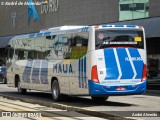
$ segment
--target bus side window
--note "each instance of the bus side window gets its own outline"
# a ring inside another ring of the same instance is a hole
[[[24,51],[18,51],[18,59],[20,60],[24,59]]]
[[[80,32],[82,33],[78,33],[74,35],[73,40],[74,40],[72,44],[72,48],[70,56],[70,59],[79,59],[85,55],[87,51],[88,41],[88,32]]]
[[[12,47],[8,47],[7,50],[8,53],[7,60],[10,59],[11,60],[13,58],[14,50]]]
[[[46,46],[46,40],[50,40],[51,39],[46,39],[46,37],[37,37],[39,38],[35,38],[34,41],[34,59],[45,59],[46,50],[47,48],[46,49],[47,44]]]
[[[28,54],[28,59],[34,59],[34,51],[29,51]]]
[[[63,38],[63,58],[66,59],[70,59],[70,57],[72,46],[73,39],[72,34],[68,34],[64,37]]]

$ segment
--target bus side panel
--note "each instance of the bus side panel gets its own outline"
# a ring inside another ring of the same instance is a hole
[[[14,76],[15,78],[15,73],[11,72],[13,71],[13,69],[10,65],[10,67],[8,67],[7,72],[7,83],[8,87],[15,87]]]
[[[12,62],[11,66],[9,67],[8,68],[7,83],[9,87],[15,87],[15,85],[16,79],[15,81],[17,75],[18,78],[19,77],[20,80],[22,84],[22,88],[26,88],[27,90],[28,86],[28,82],[24,82],[23,79],[23,75],[26,65],[27,61],[25,60],[19,60],[15,62]]]
[[[49,84],[48,73],[50,69],[49,67],[48,69],[48,61],[46,60],[32,60],[32,63],[30,75],[30,82],[28,82],[29,84],[29,89],[39,90],[42,91],[49,91],[49,86],[50,88]]]
[[[15,87],[14,78],[15,73],[14,75],[13,70],[11,59],[8,59],[7,62],[7,86],[10,87]]]
[[[66,92],[64,80],[65,79],[65,75],[62,75],[63,69],[63,65],[61,60],[49,61],[45,60],[45,62],[47,62],[46,70],[47,69],[48,69],[46,74],[46,77],[44,78],[44,72],[40,74],[42,75],[40,75],[41,81],[41,85],[42,83],[44,87],[46,91],[51,92],[52,80],[58,80],[60,89],[60,92],[63,94]],[[44,85],[45,81],[43,83],[42,80],[43,82],[43,78],[44,80],[47,79],[46,82],[47,80],[46,86],[45,83]]]
[[[68,70],[66,75],[67,75],[66,78],[68,77],[68,80],[65,79],[65,83],[67,83],[68,84],[69,82],[69,93],[67,94],[72,95],[80,95],[85,94],[85,91],[87,86],[86,82],[87,84],[86,67],[86,58],[85,56],[83,57],[82,58],[73,60],[73,59],[68,61],[70,61],[70,62]],[[65,86],[67,90],[67,85],[65,85]]]
[[[30,81],[30,77],[32,65],[32,61],[24,60],[18,60],[16,63],[15,69],[17,69],[16,72],[17,70],[16,74],[19,76],[22,87],[23,88],[24,88],[28,89],[29,87],[29,85],[28,85]]]

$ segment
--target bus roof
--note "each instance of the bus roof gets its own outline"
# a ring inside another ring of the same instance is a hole
[[[11,39],[12,40],[14,40],[24,38],[40,37],[44,36],[48,36],[56,33],[60,33],[73,32],[83,32],[88,31],[89,27],[94,27],[95,29],[110,28],[133,28],[138,29],[142,28],[141,26],[129,25],[96,25],[92,26],[65,26],[55,27],[43,30],[39,31],[41,32],[35,33],[25,34],[16,36]]]
[[[11,40],[14,40],[23,38],[27,38],[38,37],[47,36],[51,35],[55,33],[60,33],[65,32],[63,33],[70,32],[74,32],[78,31],[76,32],[80,31],[78,32],[83,31],[88,31],[89,26],[63,26],[59,27],[55,27],[43,30],[39,31],[41,32],[36,33],[32,33],[28,34],[18,35],[12,38]]]
[[[46,31],[44,32],[51,31],[49,32],[60,31],[65,30],[78,29],[82,29],[84,27],[90,27],[88,26],[62,26],[58,27],[54,27],[46,29],[43,30],[43,29],[39,32],[43,32]]]
[[[134,28],[139,29],[144,28],[142,26],[132,25],[118,25],[120,24],[116,25],[112,25],[106,24],[108,25],[98,25],[94,27],[103,28]]]

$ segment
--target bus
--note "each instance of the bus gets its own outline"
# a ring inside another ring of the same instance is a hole
[[[97,25],[93,26],[64,26],[51,28],[44,30],[39,31],[41,32],[22,35],[17,36],[11,39],[8,46],[7,68],[7,83],[9,87],[16,87],[19,93],[24,94],[28,90],[34,90],[46,92],[50,92],[52,95],[54,101],[59,101],[63,99],[63,95],[78,96],[91,96],[92,100],[107,100],[109,96],[114,95],[127,95],[140,94],[146,92],[146,73],[147,69],[146,56],[146,44],[145,35],[143,27],[139,26],[129,25]]]

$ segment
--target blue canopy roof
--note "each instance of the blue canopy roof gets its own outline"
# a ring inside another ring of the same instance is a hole
[[[0,37],[0,48],[4,48],[8,45],[9,41],[15,36],[8,36],[6,37]]]
[[[130,25],[134,25],[143,26],[145,30],[145,33],[147,38],[156,37],[160,37],[160,17],[155,17],[153,18],[148,18],[142,19],[132,20],[119,22],[113,23],[111,24],[121,24]]]

